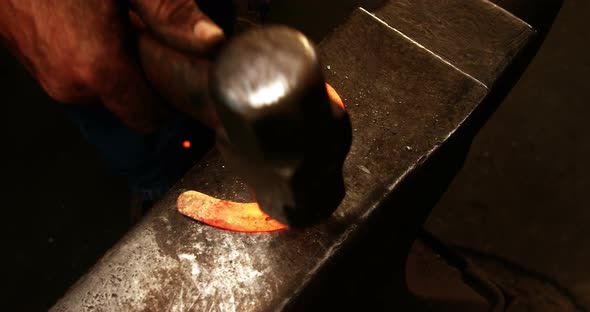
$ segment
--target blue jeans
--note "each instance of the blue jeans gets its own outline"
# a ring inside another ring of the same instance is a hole
[[[112,169],[114,173],[126,177],[130,191],[140,194],[144,201],[153,202],[160,198],[206,151],[210,149],[214,141],[213,131],[178,113],[173,113],[172,120],[154,134],[144,135],[127,128],[119,120],[103,107],[88,107],[68,106],[66,110],[71,118],[79,127],[87,141],[96,147],[108,166]],[[188,140],[192,143],[190,148],[183,147],[183,142]]]

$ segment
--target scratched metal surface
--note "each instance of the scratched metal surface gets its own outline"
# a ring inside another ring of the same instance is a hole
[[[533,35],[534,31],[530,26],[495,4],[487,1],[443,0],[438,1],[426,0],[397,0],[391,1],[374,12],[377,16],[414,40],[447,60],[490,87],[500,74]],[[505,53],[497,53],[500,49]]]
[[[149,215],[104,256],[51,310],[56,311],[260,311],[280,309],[304,289],[328,260],[339,255],[342,247],[354,239],[359,227],[370,220],[379,209],[409,209],[405,207],[383,205],[386,198],[399,184],[413,175],[417,168],[428,163],[432,154],[448,140],[482,102],[489,90],[481,83],[398,31],[392,21],[386,23],[364,10],[356,10],[350,18],[321,43],[320,48],[327,80],[340,92],[349,110],[354,130],[352,147],[344,168],[347,195],[329,222],[305,230],[258,234],[233,233],[206,226],[182,216],[175,210],[175,200],[181,192],[192,189],[232,201],[249,201],[250,197],[246,186],[227,170],[217,152],[213,151],[181,180],[154,208]],[[494,60],[505,60],[513,46],[494,46]],[[421,226],[404,224],[407,220],[391,220],[390,226],[394,236],[397,227]],[[507,38],[493,42],[512,42],[514,32],[507,32]],[[490,66],[492,72],[498,67]]]
[[[505,9],[530,25],[539,33],[543,36],[548,32],[560,9],[563,4],[564,0],[489,0]]]

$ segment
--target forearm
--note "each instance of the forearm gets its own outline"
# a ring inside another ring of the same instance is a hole
[[[35,71],[32,59],[20,51],[26,48],[25,42],[36,40],[36,33],[34,25],[28,25],[33,21],[33,17],[27,12],[31,12],[31,1],[25,0],[20,1],[12,0],[0,1],[0,46],[11,52],[20,62],[30,72],[34,75]]]
[[[2,40],[2,44],[12,49],[16,44],[16,35],[17,29],[16,25],[18,25],[17,21],[18,21],[21,14],[20,10],[18,8],[22,6],[26,6],[30,5],[26,0],[19,4],[19,1],[10,0],[0,1],[0,39]]]

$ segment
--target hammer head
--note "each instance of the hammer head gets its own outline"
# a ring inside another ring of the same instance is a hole
[[[284,26],[266,26],[251,29],[234,38],[221,52],[211,72],[210,83],[211,93],[221,124],[217,131],[217,146],[230,167],[240,175],[253,190],[262,210],[277,220],[294,227],[301,227],[317,223],[331,215],[340,203],[344,195],[344,185],[342,175],[342,165],[351,145],[351,133],[350,120],[346,112],[329,100],[315,47],[302,33]]]

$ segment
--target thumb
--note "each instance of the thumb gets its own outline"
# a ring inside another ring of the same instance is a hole
[[[224,40],[224,35],[223,30],[201,11],[193,0],[131,0],[131,4],[134,10],[137,14],[147,25],[155,35],[165,42],[176,48],[190,52],[204,53],[208,51]]]

